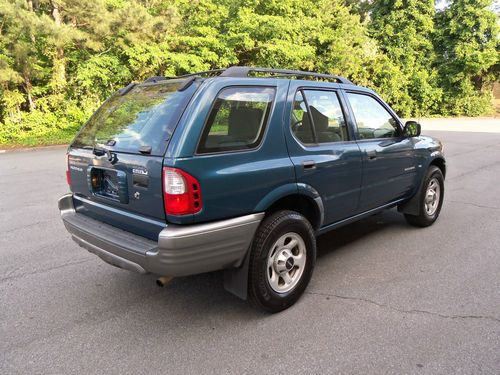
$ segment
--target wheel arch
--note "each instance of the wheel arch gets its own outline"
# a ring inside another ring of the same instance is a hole
[[[446,162],[444,158],[442,157],[436,157],[430,162],[429,167],[431,166],[435,166],[439,168],[440,169],[442,173],[444,178],[446,177]]]
[[[398,211],[403,213],[412,215],[416,216],[420,214],[421,208],[419,202],[420,197],[424,188],[423,184],[427,172],[430,167],[434,166],[440,169],[443,175],[443,179],[445,177],[446,169],[446,164],[444,158],[438,156],[433,159],[429,162],[428,166],[423,172],[419,182],[418,189],[416,189],[415,194],[407,201],[402,204],[398,205]]]
[[[324,216],[324,207],[321,197],[317,191],[309,185],[300,183],[291,183],[275,189],[266,195],[258,204],[255,208],[255,212],[266,212],[266,215],[281,209],[286,209],[296,211],[307,217],[316,232],[323,224]],[[248,251],[240,267],[227,269],[224,272],[224,286],[226,290],[242,299],[247,299],[248,285],[248,277],[249,257],[250,251]]]
[[[272,191],[263,198],[256,207],[255,212],[266,212],[266,214],[287,209],[299,212],[307,218],[316,231],[323,225],[324,217],[324,206],[320,195],[312,186],[301,183],[285,185]]]

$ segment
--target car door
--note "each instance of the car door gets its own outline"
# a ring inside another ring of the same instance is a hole
[[[294,165],[297,182],[317,191],[321,198],[325,211],[323,224],[327,225],[351,216],[356,213],[360,194],[362,170],[361,154],[358,146],[353,137],[353,129],[349,129],[348,112],[344,109],[343,99],[339,93],[337,84],[320,83],[316,86],[301,86],[300,81],[292,81],[289,91],[287,129],[285,133],[290,157]]]
[[[363,172],[361,196],[359,206],[360,211],[366,211],[389,203],[405,197],[411,190],[415,182],[417,170],[413,139],[402,136],[402,125],[398,118],[382,100],[372,93],[352,90],[347,90],[343,93],[349,105],[351,116],[355,123],[355,129],[357,141],[362,154]]]

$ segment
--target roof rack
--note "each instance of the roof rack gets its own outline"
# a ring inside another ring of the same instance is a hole
[[[219,75],[227,69],[213,69],[215,70],[210,70],[197,72],[178,76],[166,76],[168,77],[162,76],[156,76],[150,77],[143,81],[142,83],[154,83],[165,80],[178,79],[194,77],[201,76],[208,76]]]
[[[226,69],[217,69],[198,72],[174,77],[152,77],[145,80],[144,83],[151,82],[155,82],[168,79],[172,79],[187,78],[201,76],[237,77],[249,77],[251,73],[268,73],[270,77],[309,77],[326,80],[329,80],[344,84],[353,84],[351,81],[341,76],[318,73],[296,70],[277,69],[267,68],[261,68],[238,66],[233,66]]]
[[[222,77],[248,77],[250,73],[254,72],[259,73],[269,73],[272,75],[288,76],[305,77],[309,77],[318,78],[326,80],[333,80],[339,83],[346,84],[353,84],[350,80],[340,76],[318,73],[296,70],[277,69],[267,68],[241,67],[243,66],[233,66],[226,69],[219,75]]]

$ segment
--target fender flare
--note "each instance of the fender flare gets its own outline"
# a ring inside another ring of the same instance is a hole
[[[309,198],[314,202],[320,218],[318,227],[321,227],[324,221],[325,210],[322,198],[315,188],[305,183],[288,183],[290,184],[283,185],[273,190],[263,197],[255,207],[254,212],[264,212],[277,201],[290,195],[303,195]]]

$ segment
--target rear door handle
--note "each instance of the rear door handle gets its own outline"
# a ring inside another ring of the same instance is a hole
[[[377,154],[375,150],[369,150],[371,151],[367,151],[367,155],[370,160],[372,160],[377,158]]]
[[[310,161],[303,161],[302,163],[304,170],[311,170],[316,168],[316,164],[314,160],[313,162],[312,160]]]

